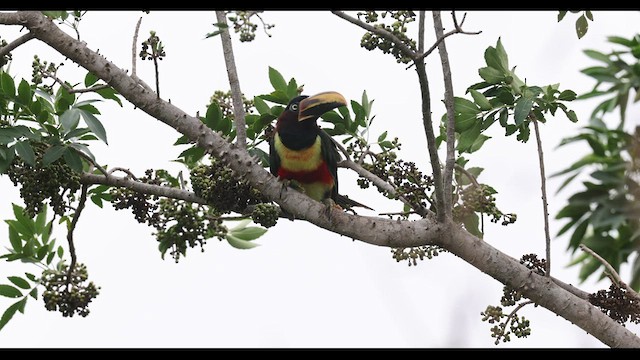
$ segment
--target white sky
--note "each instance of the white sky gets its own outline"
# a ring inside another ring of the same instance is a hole
[[[151,227],[137,223],[129,212],[100,209],[89,202],[75,233],[78,260],[87,264],[91,279],[102,288],[87,317],[63,318],[59,313],[46,311],[41,300],[28,302],[25,315],[19,314],[0,332],[0,347],[494,347],[489,325],[479,319],[486,306],[499,304],[502,285],[449,253],[411,267],[392,259],[389,249],[355,242],[300,221],[282,221],[258,241],[264,246],[242,252],[214,239],[207,244],[205,253],[193,248],[178,265],[169,257],[161,261]],[[403,159],[417,162],[426,172],[429,168],[420,112],[418,81],[413,70],[378,52],[369,52],[359,47],[362,30],[327,12],[266,12],[262,18],[275,25],[270,39],[260,32],[253,43],[240,43],[234,34],[234,49],[242,90],[249,97],[271,91],[267,70],[269,65],[279,70],[287,80],[294,76],[309,95],[333,89],[358,102],[364,89],[374,101],[374,136],[388,129],[389,135],[401,137]],[[580,52],[586,48],[609,51],[606,35],[631,36],[637,32],[639,12],[595,12],[587,35],[579,41],[574,31],[575,15],[569,14],[561,24],[556,21],[557,12],[470,12],[463,27],[469,31],[483,30],[479,36],[456,35],[447,39],[456,96],[461,96],[469,85],[481,81],[476,70],[484,65],[483,52],[501,37],[511,66],[517,65],[517,74],[529,84],[545,85],[557,82],[582,94],[595,84],[577,71],[595,63]],[[88,12],[80,26],[82,39],[121,68],[131,69],[131,40],[137,18],[143,16],[140,41],[154,29],[164,42],[167,56],[160,64],[161,96],[189,113],[203,112],[213,91],[228,88],[219,37],[203,40],[215,21],[214,12]],[[544,257],[544,239],[538,167],[534,139],[523,145],[496,128],[480,153],[472,154],[470,165],[486,167],[479,180],[498,189],[497,203],[503,211],[518,213],[518,222],[505,228],[487,221],[485,241],[516,258],[534,252]],[[109,147],[96,142],[91,149],[102,164],[125,167],[140,175],[148,168],[166,168],[176,173],[184,168],[171,162],[181,150],[171,146],[179,134],[126,103],[123,109],[109,102],[98,104],[109,138]],[[528,339],[515,339],[498,347],[603,347],[602,343],[544,308],[528,306],[520,313],[531,320],[532,334]],[[575,126],[562,115],[541,126],[548,174],[554,173],[586,153],[587,147],[555,148],[562,137],[569,136],[585,123],[595,103],[585,101],[572,104],[581,121]],[[62,58],[35,39],[13,52],[12,75],[30,80],[32,55],[37,52],[42,60],[61,62]],[[400,211],[401,205],[389,202],[373,190],[360,190],[355,184],[356,175],[341,169],[340,191],[381,211]],[[566,282],[577,283],[578,267],[567,268],[566,237],[553,240],[552,274]],[[435,51],[427,60],[435,120],[443,114],[440,57]],[[12,218],[11,202],[20,202],[17,190],[6,176],[0,178],[0,219]],[[38,271],[34,266],[13,263],[0,266],[0,277]],[[69,63],[58,74],[72,82],[82,82],[86,72]],[[150,84],[154,83],[152,63],[138,61],[138,75]],[[551,218],[562,207],[571,188],[550,199]],[[609,283],[591,280],[580,287],[588,292],[609,287]],[[18,27],[1,27],[0,37],[9,40],[19,36]],[[429,14],[427,24],[426,47],[435,41]],[[630,123],[640,114],[637,106],[629,111]],[[559,180],[548,181],[549,193],[554,194]],[[552,235],[565,223],[551,220]],[[14,299],[1,298],[0,310],[10,305]],[[452,28],[448,13],[442,13],[446,29]],[[7,242],[7,226],[2,224],[0,233]],[[59,232],[58,243],[65,243],[64,233]]]

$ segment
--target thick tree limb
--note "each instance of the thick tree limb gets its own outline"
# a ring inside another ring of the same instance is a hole
[[[231,37],[228,27],[220,33],[220,35],[228,77],[231,90],[235,127],[236,129],[237,143],[242,149],[246,148],[246,129],[244,105],[242,99],[242,94],[234,58]],[[227,23],[225,11],[217,10],[216,13],[217,22],[226,25]]]
[[[453,170],[455,162],[455,121],[454,98],[453,88],[451,74],[451,69],[449,63],[448,55],[444,39],[441,15],[439,11],[433,11],[434,28],[437,38],[442,39],[438,44],[438,48],[442,66],[444,85],[445,90],[444,97],[444,101],[447,117],[446,140],[446,156],[444,173],[443,178],[443,191],[444,199],[443,203],[444,207],[445,217],[452,218],[452,188]]]
[[[520,291],[527,298],[572,322],[611,347],[640,347],[640,338],[587,302],[567,291],[548,277],[537,275],[516,260],[467,232],[459,226],[450,222],[440,223],[428,218],[412,221],[398,221],[372,217],[359,216],[334,211],[330,219],[326,217],[324,205],[294,190],[282,189],[281,184],[268,172],[255,162],[245,150],[227,142],[223,137],[207,128],[201,121],[143,88],[123,70],[62,31],[51,21],[38,12],[19,12],[15,13],[0,13],[0,24],[26,26],[38,38],[72,61],[92,72],[107,82],[131,103],[158,120],[174,128],[204,148],[222,161],[268,198],[273,199],[286,211],[325,229],[375,245],[394,247],[411,247],[430,244],[439,245],[500,282]]]

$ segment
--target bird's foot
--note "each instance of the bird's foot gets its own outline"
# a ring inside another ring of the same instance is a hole
[[[303,193],[305,193],[305,191],[301,184],[296,180],[290,179],[281,179],[279,178],[282,184],[279,195],[281,199],[285,188],[290,187],[295,189]]]
[[[329,198],[322,201],[325,205],[324,215],[328,218],[330,223],[332,223],[333,219],[333,215],[332,217],[334,211],[343,211],[343,208],[332,200],[333,199]]]

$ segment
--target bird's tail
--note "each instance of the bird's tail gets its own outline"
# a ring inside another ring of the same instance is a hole
[[[368,206],[351,199],[344,195],[336,194],[335,204],[336,203],[337,204],[343,208],[348,209],[354,207],[360,207],[368,209],[373,211],[375,210]]]

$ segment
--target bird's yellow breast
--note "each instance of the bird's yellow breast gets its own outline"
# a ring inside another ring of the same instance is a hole
[[[280,158],[281,166],[291,172],[297,172],[314,171],[322,164],[321,138],[318,136],[313,144],[307,148],[299,150],[293,150],[286,147],[282,142],[280,136],[276,132],[275,137],[275,148]]]

